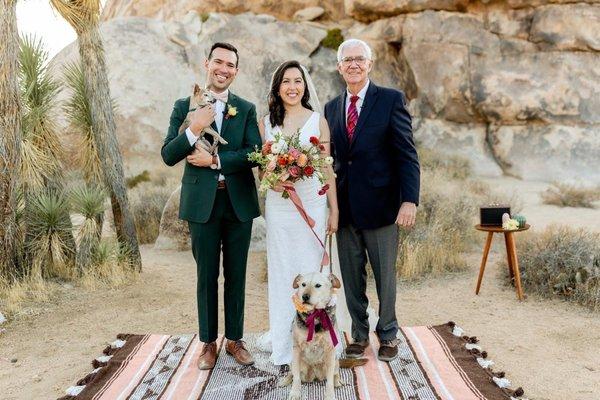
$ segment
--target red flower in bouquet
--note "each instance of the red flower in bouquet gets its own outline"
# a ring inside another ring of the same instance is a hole
[[[311,141],[309,142],[315,146],[318,146],[320,143],[319,139],[317,137],[313,136],[311,136],[309,140]]]
[[[267,141],[267,142],[263,144],[261,153],[263,154],[261,155],[266,155],[271,153],[271,149],[273,142],[269,141]]]
[[[278,164],[282,166],[286,166],[287,165],[289,161],[287,155],[280,155],[278,158]]]
[[[313,167],[309,165],[304,168],[304,174],[309,177],[313,175],[314,171],[314,169]]]

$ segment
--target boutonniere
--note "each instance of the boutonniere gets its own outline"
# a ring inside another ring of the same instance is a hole
[[[230,105],[227,105],[227,109],[225,115],[225,119],[227,119],[235,117],[237,114],[237,108]]]

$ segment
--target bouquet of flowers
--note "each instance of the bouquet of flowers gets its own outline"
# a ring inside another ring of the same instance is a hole
[[[263,144],[262,149],[257,149],[248,155],[249,160],[259,165],[263,169],[264,174],[260,183],[259,191],[264,194],[268,189],[272,189],[279,183],[283,184],[284,188],[282,195],[285,199],[290,197],[290,191],[293,191],[293,182],[314,177],[318,178],[322,186],[317,194],[324,195],[329,188],[324,172],[325,167],[333,164],[333,158],[322,153],[324,146],[316,136],[310,137],[310,145],[301,145],[299,137],[299,129],[294,135],[286,137],[279,128],[274,134],[274,139]]]

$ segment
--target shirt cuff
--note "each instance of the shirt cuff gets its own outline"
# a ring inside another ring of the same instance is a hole
[[[216,169],[220,170],[221,168],[220,158],[219,155],[216,155],[217,163],[217,167]]]
[[[195,136],[189,127],[188,127],[185,132],[188,140],[190,144],[190,146],[194,146],[198,139],[199,138]]]

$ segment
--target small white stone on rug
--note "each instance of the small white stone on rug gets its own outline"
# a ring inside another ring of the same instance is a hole
[[[101,356],[97,358],[96,357],[96,361],[103,363],[105,363],[109,361],[112,357],[113,356]]]
[[[111,345],[112,348],[122,348],[126,342],[127,341],[119,340],[115,340]]]
[[[453,333],[453,335],[458,337],[462,337],[464,333],[464,330],[456,325],[455,326],[452,333]]]
[[[85,387],[85,385],[81,385],[83,386],[72,386],[67,389],[66,392],[67,395],[76,396],[82,392]]]
[[[482,349],[479,345],[470,343],[466,343],[465,346],[467,350],[478,349],[476,350],[482,351]]]
[[[495,382],[498,387],[502,388],[506,388],[510,387],[511,383],[507,378],[503,378],[493,377],[493,381]]]
[[[481,367],[486,368],[488,368],[494,365],[493,361],[478,357],[477,360]]]

